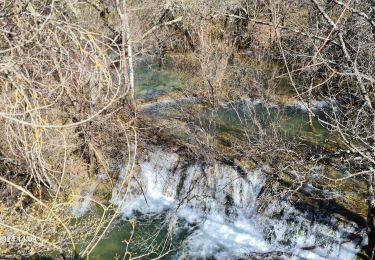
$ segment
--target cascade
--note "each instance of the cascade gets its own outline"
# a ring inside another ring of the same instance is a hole
[[[194,226],[193,230],[186,238],[184,242],[185,248],[184,254],[191,258],[214,258],[218,259],[229,258],[235,259],[256,254],[270,254],[275,251],[288,258],[301,259],[353,259],[358,251],[359,240],[351,238],[351,234],[359,231],[355,223],[340,223],[332,217],[296,208],[289,202],[276,197],[268,201],[266,206],[260,204],[260,197],[265,196],[263,189],[267,179],[267,174],[260,168],[248,173],[239,172],[233,167],[217,161],[210,164],[197,160],[189,160],[175,153],[166,151],[159,147],[143,154],[139,161],[139,171],[122,208],[122,217],[126,219],[134,214],[156,214],[164,212],[168,212]],[[119,202],[124,194],[118,190],[114,189],[112,201],[115,204]]]

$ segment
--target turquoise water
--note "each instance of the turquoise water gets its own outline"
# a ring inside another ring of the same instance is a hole
[[[290,139],[294,139],[309,144],[324,144],[332,141],[330,135],[322,125],[314,117],[312,129],[308,124],[308,117],[306,112],[295,107],[273,107],[266,104],[247,102],[238,102],[220,106],[214,110],[207,108],[199,111],[195,121],[199,126],[210,133],[227,133],[235,137],[249,137],[258,138],[257,134],[273,134],[277,131]],[[163,95],[173,92],[180,91],[184,88],[184,83],[182,79],[181,74],[172,68],[160,67],[149,61],[139,61],[135,69],[136,81],[136,94],[138,98],[146,98]],[[291,90],[290,85],[286,79],[280,79],[279,83],[281,87],[286,93],[291,94]],[[157,111],[152,115],[158,115]],[[185,109],[189,110],[189,106]]]
[[[291,140],[293,139],[310,145],[325,144],[332,141],[331,136],[321,124],[314,117],[312,129],[308,124],[308,117],[306,112],[296,107],[278,107],[270,106],[264,103],[242,102],[237,102],[220,106],[214,110],[207,108],[202,109],[194,119],[196,124],[211,134],[227,134],[239,138],[259,138],[259,134],[269,135],[273,135],[276,131]],[[184,83],[182,79],[181,74],[171,68],[161,68],[154,64],[143,61],[137,64],[136,69],[136,94],[138,98],[146,98],[163,95],[173,92],[184,90]],[[291,90],[287,87],[288,83],[281,80],[280,83],[283,89],[287,89],[289,94]],[[159,111],[152,111],[152,116],[158,116]],[[185,106],[188,112],[190,110],[189,106]],[[171,116],[163,112],[163,116]]]
[[[144,98],[162,95],[172,92],[182,90],[184,85],[182,81],[178,72],[172,69],[168,68],[160,68],[157,66],[149,65],[145,62],[141,62],[136,66],[135,71],[136,97],[140,98]]]
[[[137,214],[129,219],[123,219],[118,221],[106,237],[100,241],[98,245],[90,256],[90,259],[96,260],[105,259],[116,259],[117,256],[120,259],[130,259],[130,256],[135,257],[142,257],[139,259],[153,259],[162,256],[160,259],[176,259],[176,255],[181,254],[183,246],[183,242],[194,229],[194,225],[189,225],[180,218],[173,228],[170,227],[170,220],[167,213],[159,213],[157,214],[144,214],[146,215]],[[129,241],[128,252],[126,241]]]
[[[204,109],[198,116],[196,120],[198,125],[210,134],[224,135],[228,134],[239,139],[252,139],[267,138],[276,134],[280,134],[288,139],[312,145],[321,145],[331,142],[332,138],[330,134],[319,122],[315,117],[313,120],[313,127],[308,126],[308,116],[306,112],[296,107],[281,107],[270,106],[266,104],[249,102],[244,101],[225,105],[213,110],[211,109]],[[325,115],[320,114],[321,118]]]

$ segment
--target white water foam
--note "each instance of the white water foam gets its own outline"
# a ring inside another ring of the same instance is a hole
[[[188,237],[185,242],[185,252],[190,259],[213,257],[217,259],[231,258],[235,259],[250,253],[263,253],[275,251],[281,251],[292,255],[293,259],[354,259],[358,250],[352,241],[344,241],[343,232],[333,229],[328,225],[311,222],[300,212],[287,203],[277,200],[271,201],[264,213],[256,213],[257,198],[266,180],[265,174],[258,170],[244,176],[229,166],[217,163],[212,166],[208,166],[198,162],[182,162],[177,154],[157,149],[140,160],[140,171],[137,177],[143,186],[144,195],[135,184],[130,196],[126,200],[122,210],[124,218],[129,217],[137,211],[144,214],[149,213],[160,213],[166,210],[176,210],[178,217],[184,219],[197,227]],[[284,208],[286,212],[280,219],[271,218],[276,208]],[[113,194],[122,194],[116,190]],[[112,201],[116,203],[117,198]]]
[[[88,191],[85,192],[83,198],[78,198],[74,203],[72,207],[72,214],[77,217],[80,217],[86,214],[90,209],[91,203],[91,199],[94,193],[99,182],[107,177],[103,174],[99,174],[91,185]]]

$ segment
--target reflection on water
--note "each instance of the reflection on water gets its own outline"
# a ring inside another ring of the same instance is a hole
[[[248,139],[264,137],[277,133],[281,133],[290,139],[295,139],[311,145],[319,144],[322,145],[331,140],[330,134],[319,122],[315,117],[313,120],[313,127],[308,126],[308,116],[306,112],[298,107],[280,107],[259,102],[249,101],[243,101],[235,103],[231,103],[221,106],[214,110],[210,109],[205,109],[199,115],[196,122],[207,132],[217,132],[218,135],[228,133],[235,137],[242,139],[244,138]],[[319,116],[324,117],[322,112]]]
[[[165,68],[159,68],[158,66],[154,66],[150,65],[145,62],[139,62],[136,67],[135,70],[136,97],[141,98],[150,97],[163,95],[174,91],[178,91],[182,89],[183,85],[182,81],[178,72],[171,69]]]
[[[130,218],[132,219],[120,220],[109,233],[106,238],[100,241],[100,242],[91,255],[90,259],[114,259],[115,257],[119,257],[119,259],[129,259],[131,253],[131,257],[141,257],[141,259],[153,259],[161,255],[167,255],[161,259],[173,259],[174,251],[172,251],[179,247],[179,243],[185,239],[191,232],[189,229],[193,229],[193,226],[187,226],[185,222],[180,220],[179,223],[175,223],[178,228],[175,227],[172,231],[169,227],[170,221],[168,213],[160,213],[156,214],[144,214],[146,215],[136,214]],[[129,242],[128,252],[126,255],[127,249],[127,242]]]

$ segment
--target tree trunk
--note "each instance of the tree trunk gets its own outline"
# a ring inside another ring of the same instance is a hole
[[[127,83],[129,85],[125,89],[129,89],[129,95],[128,95],[131,105],[134,106],[135,104],[134,100],[135,98],[135,90],[134,75],[133,54],[132,43],[129,21],[129,19],[126,0],[122,0],[120,5],[120,0],[117,0],[117,10],[122,22],[121,35],[122,43],[121,52],[121,68],[124,74],[125,78],[125,87]]]
[[[131,39],[130,34],[131,36],[130,30],[129,21],[127,13],[126,4],[124,0],[125,11],[124,9],[125,23],[126,40],[128,55],[128,59],[129,77],[130,91],[131,99],[131,100],[134,104],[135,95],[135,91],[134,74],[133,57],[133,53]]]

